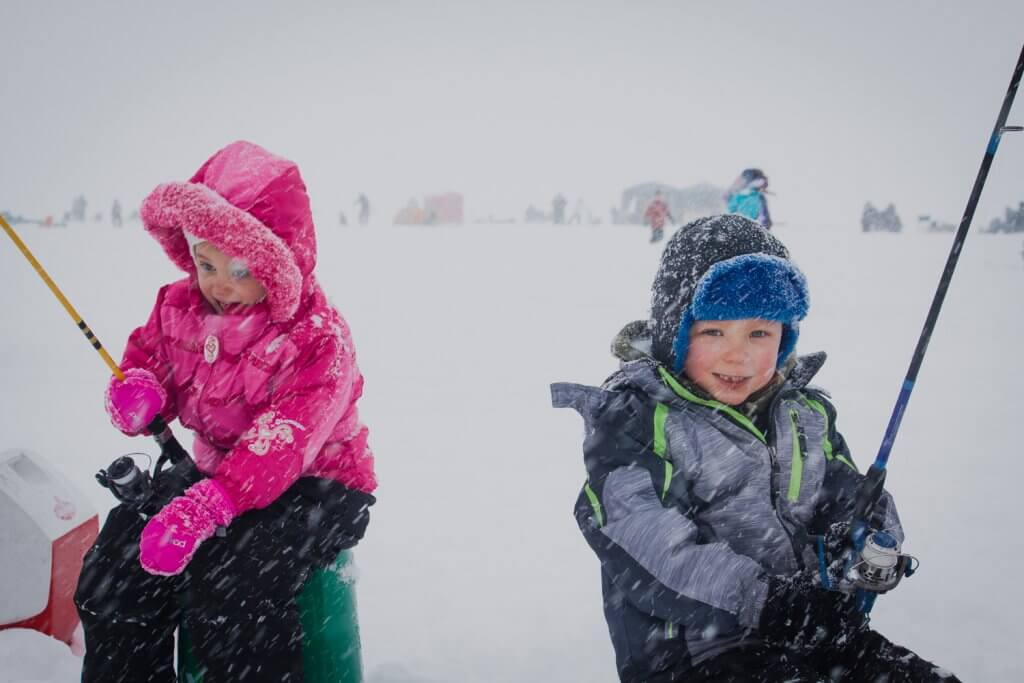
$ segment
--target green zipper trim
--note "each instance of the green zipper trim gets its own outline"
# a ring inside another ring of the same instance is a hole
[[[658,367],[659,373],[667,385],[678,395],[684,399],[725,413],[751,432],[763,443],[768,444],[764,434],[755,426],[751,420],[733,408],[717,401],[701,399],[685,388],[663,367]]]
[[[799,441],[799,432],[796,419],[797,414],[795,410],[790,409],[789,414],[791,426],[791,432],[793,444],[792,449],[792,459],[791,474],[788,492],[788,498],[789,502],[796,502],[799,497],[799,493],[802,480],[803,464],[803,455],[801,452]]]
[[[583,487],[597,518],[598,527],[604,527],[604,517],[601,504],[596,494],[591,487],[588,480]]]
[[[825,435],[823,438],[822,444],[826,460],[830,461],[835,458],[831,442],[828,438],[829,426],[829,421],[827,411],[821,403],[815,400],[806,397],[802,397],[804,401],[807,405],[821,414],[825,421]]]
[[[803,396],[803,399],[807,405],[821,414],[825,421],[825,435],[822,442],[824,452],[827,460],[837,459],[848,466],[856,472],[858,468],[843,455],[834,453],[832,444],[828,437],[829,429],[829,420],[827,411],[821,403],[815,400]]]
[[[666,457],[667,445],[665,433],[665,424],[669,409],[667,405],[658,402],[655,408],[653,421],[654,435],[654,439],[653,448],[656,455],[663,459],[664,463],[664,476],[663,489],[661,495],[661,500],[664,501],[667,495],[673,473],[673,466],[670,460]]]
[[[670,639],[674,638],[675,633],[674,632],[674,625],[670,622],[665,622],[665,631],[666,639]]]
[[[654,451],[658,456],[663,458],[666,452],[665,423],[668,412],[668,406],[659,402],[655,407],[654,418]]]
[[[838,460],[845,464],[849,467],[854,471],[859,473],[859,471],[855,464],[850,461],[845,457],[841,454],[835,456]]]
[[[670,460],[666,458],[664,461],[664,468],[665,470],[664,475],[663,492],[662,490],[661,500],[664,501],[667,495],[673,474],[673,466]]]

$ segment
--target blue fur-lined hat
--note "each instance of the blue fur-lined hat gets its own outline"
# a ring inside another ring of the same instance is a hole
[[[666,246],[652,289],[652,356],[677,374],[682,373],[689,342],[690,327],[696,320],[728,320],[758,318],[782,323],[783,331],[777,364],[780,368],[794,351],[799,333],[799,323],[808,313],[809,297],[806,278],[789,259],[789,252],[780,241],[755,222],[739,215],[723,215],[699,219],[678,230]]]

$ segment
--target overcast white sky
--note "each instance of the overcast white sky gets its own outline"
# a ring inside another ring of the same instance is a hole
[[[649,179],[680,185],[706,180],[725,186],[745,166],[762,166],[772,179],[776,220],[802,226],[856,226],[864,200],[895,202],[906,224],[923,211],[954,223],[959,220],[1024,37],[1024,3],[1017,0],[962,2],[833,2],[477,1],[243,2],[47,2],[0,0],[0,23],[4,28],[0,162],[0,208],[33,215],[61,215],[77,193],[85,193],[94,209],[106,211],[115,195],[132,209],[157,182],[186,178],[213,152],[234,139],[248,138],[299,162],[319,215],[332,217],[364,190],[387,217],[410,197],[451,189],[466,193],[469,218],[490,213],[520,216],[528,203],[546,205],[557,190],[606,214],[624,186]],[[1024,133],[1004,138],[977,216],[984,225],[1007,205],[1024,199]],[[1009,121],[1024,125],[1024,104],[1018,103]]]

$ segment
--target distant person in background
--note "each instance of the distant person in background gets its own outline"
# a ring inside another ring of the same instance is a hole
[[[582,223],[583,215],[585,210],[585,206],[582,199],[578,199],[574,205],[573,213],[568,217],[568,224],[572,224],[574,223],[578,224]]]
[[[83,222],[86,220],[87,205],[87,201],[83,195],[79,195],[73,200],[70,214],[70,218],[73,220]]]
[[[749,168],[744,170],[731,186],[723,197],[728,212],[741,215],[756,221],[767,230],[771,230],[772,224],[766,198],[768,179],[761,169]]]
[[[891,202],[883,211],[879,211],[871,202],[867,202],[863,210],[861,220],[863,232],[879,231],[898,232],[902,231],[902,223],[895,209],[894,205]]]
[[[355,202],[358,207],[359,212],[358,216],[359,224],[364,225],[368,224],[370,213],[370,205],[367,197],[364,193],[360,193]]]
[[[340,211],[339,214],[339,224],[342,226],[347,226],[348,224],[347,217],[344,211]]]
[[[120,202],[116,199],[114,199],[111,210],[111,222],[114,227],[122,227],[122,208]]]
[[[875,227],[879,211],[870,201],[866,203],[862,212],[861,223],[863,232],[869,232],[876,228]]]
[[[546,214],[541,210],[531,205],[526,210],[524,216],[525,222],[532,223],[545,221],[547,218]]]
[[[567,203],[566,198],[559,192],[552,201],[552,219],[555,224],[563,224],[565,221],[565,210]]]
[[[667,205],[663,198],[661,191],[657,190],[651,202],[647,207],[644,214],[644,222],[650,225],[652,231],[650,242],[654,243],[658,242],[663,238],[664,228],[667,219],[672,222],[676,221],[671,214]]]

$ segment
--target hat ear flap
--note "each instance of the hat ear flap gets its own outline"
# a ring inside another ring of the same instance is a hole
[[[682,315],[675,339],[673,343],[673,372],[678,375],[682,371],[687,353],[688,349],[690,329],[695,321],[690,308],[687,308]]]
[[[782,334],[779,351],[777,358],[777,369],[781,369],[790,355],[794,352],[799,334],[799,322],[783,323],[782,328]]]

